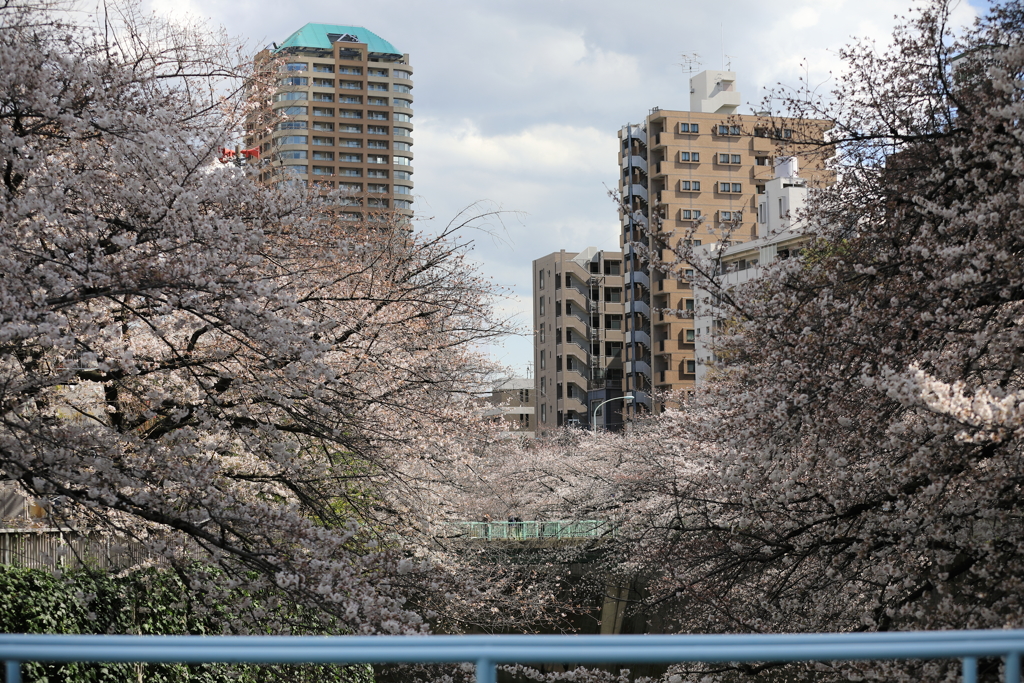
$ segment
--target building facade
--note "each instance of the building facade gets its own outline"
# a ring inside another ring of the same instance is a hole
[[[651,392],[693,391],[698,376],[696,348],[701,331],[694,323],[695,298],[684,263],[679,270],[680,277],[669,277],[652,265],[652,256],[671,263],[676,257],[670,249],[686,238],[698,246],[722,240],[723,230],[730,245],[757,239],[757,206],[767,183],[774,178],[773,157],[784,153],[801,159],[809,186],[823,186],[832,180],[824,164],[823,144],[829,125],[826,121],[786,119],[763,114],[745,115],[736,113],[741,101],[733,72],[707,70],[691,78],[690,111],[651,110],[643,123],[625,125],[619,132],[620,193],[622,202],[620,242],[624,252],[626,342],[624,360],[625,390],[633,394],[635,410],[655,410]]]
[[[535,386],[534,379],[514,377],[497,383],[493,388],[489,396],[484,399],[487,404],[487,408],[484,413],[485,417],[500,421],[506,430],[503,434],[508,437],[518,437],[534,438],[536,425],[534,400]]]
[[[533,261],[533,302],[535,389],[537,431],[540,435],[565,426],[592,428],[593,411],[604,401],[624,396],[623,364],[625,304],[622,253],[591,247],[581,252],[557,252]],[[622,402],[613,400],[598,412],[596,426],[614,430],[622,427]]]
[[[389,42],[363,27],[307,23],[279,45],[260,54],[258,61],[278,72],[270,106],[275,122],[269,132],[251,132],[246,139],[246,147],[258,147],[264,163],[261,178],[264,182],[300,181],[343,193],[339,215],[344,220],[360,221],[369,212],[387,210],[411,217],[413,206],[412,69],[408,54],[399,53]]]
[[[761,276],[765,268],[778,261],[799,255],[804,245],[814,236],[801,212],[807,200],[808,189],[807,180],[799,176],[797,159],[790,157],[776,157],[774,165],[775,178],[765,184],[765,193],[759,196],[756,214],[757,234],[755,239],[727,246],[715,244],[701,247],[716,265],[717,273],[716,281],[722,290],[729,291]],[[729,316],[717,307],[715,294],[694,286],[694,297],[698,303],[694,316],[694,328],[701,333],[696,338],[696,384],[700,385],[713,370],[717,359],[714,353],[715,336],[729,324]]]

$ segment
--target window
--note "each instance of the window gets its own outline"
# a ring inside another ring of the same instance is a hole
[[[362,133],[362,125],[344,124],[340,124],[338,128],[339,132],[354,133]],[[330,129],[333,130],[333,128]]]
[[[718,128],[718,134],[721,135],[728,135],[728,130],[729,130],[728,126],[724,125],[719,125]]]
[[[362,177],[362,169],[346,169],[339,169],[338,174],[342,176],[357,177]]]
[[[393,143],[393,149],[401,151],[411,151],[411,147],[412,147],[410,143],[398,142]]]
[[[314,92],[312,98],[314,101],[325,102],[333,102],[334,98],[332,93],[326,93]]]
[[[295,62],[285,64],[280,70],[286,72],[295,71],[305,71],[309,68],[307,63],[299,63]]]
[[[400,194],[407,195],[411,194],[412,188],[407,186],[395,185],[394,190],[395,194]]]
[[[783,129],[782,134],[782,138],[784,139],[788,139],[792,138],[793,134],[793,130],[791,129]]]
[[[367,177],[380,178],[388,178],[388,171],[384,170],[371,169],[367,171]]]
[[[604,302],[617,303],[622,301],[622,289],[615,287],[606,287],[604,291]]]
[[[392,73],[394,78],[411,79],[412,73],[408,71],[395,69]]]
[[[346,212],[341,214],[341,219],[348,221],[356,221],[360,220],[360,213],[350,213]]]
[[[388,78],[388,70],[379,68],[371,68],[367,71],[369,76],[382,77]]]
[[[719,163],[724,164],[728,164],[729,162],[729,154],[720,154],[718,155]]]
[[[695,374],[695,360],[686,360],[686,370],[687,374]]]
[[[274,160],[299,159],[307,159],[308,157],[307,151],[303,150],[293,150],[274,153]]]
[[[529,429],[530,427],[530,414],[520,414],[519,416],[520,428]]]
[[[367,118],[373,120],[387,120],[387,116],[386,112],[376,112],[372,111],[368,113]]]
[[[313,86],[316,87],[333,88],[335,83],[334,79],[314,78],[313,81]]]
[[[334,116],[334,108],[317,107],[313,107],[313,115],[316,116],[330,117]]]
[[[337,73],[341,74],[354,75],[362,75],[362,67],[339,67]]]
[[[334,131],[334,124],[331,122],[314,122],[312,126],[313,129],[319,131]]]
[[[694,270],[692,269],[685,269],[685,277],[689,279],[692,279],[694,275]]]
[[[731,183],[722,182],[720,185],[720,191],[724,193],[735,192],[741,192],[742,188],[741,184],[737,183],[729,184]]]
[[[340,115],[343,118],[347,118],[358,119],[362,118],[362,112],[353,110],[341,110]]]
[[[284,121],[275,125],[274,131],[307,129],[308,125],[307,121]]]
[[[396,170],[394,173],[394,178],[400,180],[412,180],[412,174],[407,171],[400,171]]]
[[[694,299],[685,299],[685,310],[692,313],[695,309],[694,304]]]
[[[375,106],[387,106],[388,102],[387,98],[373,97],[369,97],[369,104]]]
[[[339,82],[339,88],[343,89],[362,90],[362,83],[353,81],[343,81],[345,80]]]
[[[319,160],[334,161],[334,153],[329,151],[314,151],[312,159]]]
[[[539,315],[545,315],[545,297],[541,296],[539,299],[539,305],[538,307],[539,311]]]
[[[385,83],[379,83],[369,82],[367,88],[368,90],[373,91],[388,91],[388,85]]]
[[[397,107],[412,108],[412,101],[405,99],[395,98],[393,101],[394,106]]]
[[[339,183],[337,187],[341,190],[349,192],[362,192],[362,185],[359,183]]]
[[[395,156],[394,159],[394,165],[412,165],[412,159],[407,157]]]
[[[334,167],[321,166],[317,166],[313,165],[313,174],[323,176],[334,176]]]
[[[617,275],[621,274],[621,261],[604,261],[604,275]]]
[[[308,77],[287,77],[280,79],[279,84],[285,86],[304,86],[308,85]]]
[[[276,93],[273,98],[274,102],[281,101],[307,100],[308,96],[306,92],[290,92]]]
[[[356,96],[342,95],[338,97],[338,102],[344,104],[362,104],[362,96]],[[323,100],[326,101],[332,101],[330,100]]]
[[[701,240],[685,240],[685,244],[688,246],[694,247],[698,247],[702,244]]]
[[[388,205],[388,200],[383,198],[370,198],[368,201],[368,206],[380,208],[386,208]]]
[[[375,126],[368,126],[367,130],[368,134],[377,135],[388,135],[388,127],[384,126]]]
[[[287,136],[282,136],[275,139],[274,142],[277,145],[306,144],[308,141],[308,137],[303,135],[289,135]]]
[[[370,140],[367,144],[367,148],[378,149],[388,149],[388,144],[386,141],[378,140]]]
[[[770,161],[768,157],[762,157],[755,157],[755,165],[760,166],[770,166]]]
[[[411,129],[396,127],[394,130],[394,136],[400,136],[411,137],[412,133]]]
[[[394,202],[394,207],[402,209],[412,209],[412,201],[398,200],[396,199]]]
[[[689,343],[695,342],[695,333],[693,329],[685,330],[685,341]]]
[[[411,123],[411,116],[407,114],[395,113],[394,118],[395,121],[402,122]]]
[[[326,73],[334,73],[334,66],[327,64],[318,64],[314,63],[313,68],[313,72]],[[341,72],[341,70],[338,71]]]
[[[605,328],[611,330],[622,330],[622,315],[605,315]]]
[[[543,268],[538,271],[538,288],[543,290],[545,286],[544,274],[544,270]]]
[[[375,193],[388,193],[388,184],[367,184],[368,192]]]
[[[362,154],[341,153],[339,156],[339,161],[350,163],[360,163],[362,160]]]
[[[692,209],[682,209],[680,213],[682,220],[695,220],[700,218],[701,214],[700,210]]]
[[[693,124],[687,123],[679,123],[679,133],[698,133],[699,131],[698,124],[694,123]]]
[[[343,147],[354,148],[358,148],[362,147],[362,143],[360,140],[352,139],[340,139],[338,142],[338,146]]]
[[[738,126],[732,125],[734,126],[729,126],[729,135],[740,135],[741,131],[740,126]]]
[[[680,191],[700,191],[700,181],[680,181],[679,186]]]
[[[609,357],[615,357],[621,355],[623,346],[622,342],[605,342],[605,355]]]
[[[730,163],[734,164],[738,164],[742,163],[741,156],[742,155],[731,155],[730,162]]]
[[[546,423],[547,415],[546,404],[541,404],[541,422]],[[543,356],[541,359],[541,368],[545,367],[544,366]]]
[[[290,174],[307,174],[307,166],[303,165],[290,165],[283,167],[284,172]]]
[[[731,191],[734,193],[738,193],[742,192],[742,184],[740,183],[733,183],[731,186]]]
[[[384,164],[388,163],[388,157],[380,155],[369,155],[367,158],[367,162],[373,164]]]
[[[728,211],[720,211],[720,219],[724,221],[732,220],[732,212]]]
[[[679,158],[680,162],[699,162],[699,152],[679,152]]]

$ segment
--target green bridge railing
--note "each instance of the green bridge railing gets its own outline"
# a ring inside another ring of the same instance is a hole
[[[579,539],[600,537],[614,534],[614,524],[606,520],[577,520],[575,521],[521,521],[499,522],[449,522],[444,527],[445,535],[450,538],[455,537],[480,540],[522,540],[545,539]]]

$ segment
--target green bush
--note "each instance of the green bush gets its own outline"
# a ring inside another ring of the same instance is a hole
[[[191,593],[173,571],[146,569],[119,576],[93,571],[78,571],[58,576],[46,571],[0,566],[0,631],[7,633],[212,635],[234,632],[240,604],[271,605],[259,625],[267,634],[275,624],[288,623],[292,632],[321,636],[338,632],[328,620],[301,607],[271,600],[266,596],[238,595],[222,604],[199,606],[200,597]],[[217,682],[254,683],[285,680],[335,683],[373,683],[373,669],[367,665],[239,665],[225,664],[45,663],[26,662],[21,666],[24,683],[120,683],[134,681],[160,683],[213,683]]]

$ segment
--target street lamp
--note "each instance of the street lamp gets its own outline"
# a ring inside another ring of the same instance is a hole
[[[627,395],[625,396],[608,399],[598,404],[593,410],[592,423],[593,433],[596,434],[597,430],[597,413],[605,404],[619,400],[626,402],[634,400],[633,395]]]

